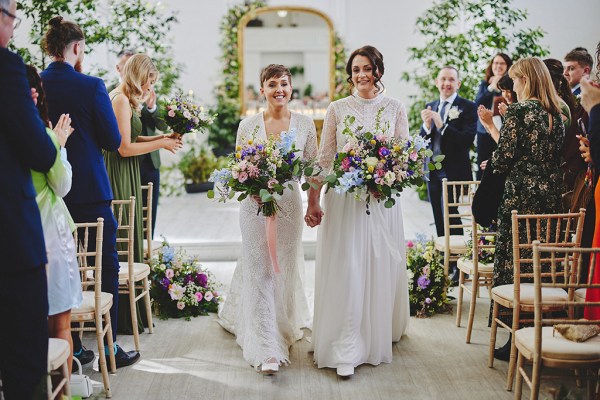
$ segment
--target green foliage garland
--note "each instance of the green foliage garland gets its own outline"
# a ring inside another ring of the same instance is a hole
[[[409,123],[412,130],[418,131],[422,122],[420,114],[427,101],[437,98],[439,94],[434,82],[440,67],[444,65],[453,65],[459,70],[462,84],[458,94],[467,99],[474,100],[480,80],[484,77],[484,71],[493,55],[499,51],[509,54],[514,60],[528,56],[544,56],[548,54],[548,50],[538,44],[544,33],[539,27],[534,29],[514,29],[515,25],[526,20],[527,12],[516,8],[510,0],[437,0],[417,19],[416,29],[426,39],[423,47],[409,47],[410,55],[409,59],[418,63],[419,67],[411,72],[403,72],[402,79],[412,83],[419,88],[419,94],[411,97],[409,113]]]

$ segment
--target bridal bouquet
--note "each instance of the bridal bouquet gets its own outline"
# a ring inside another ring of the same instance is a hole
[[[188,320],[199,315],[206,315],[210,312],[217,312],[218,306],[222,299],[216,289],[220,286],[210,272],[203,268],[196,258],[187,256],[182,250],[176,251],[165,239],[156,257],[151,260],[151,295],[155,312],[162,318],[172,317],[176,318],[183,317]]]
[[[161,101],[162,117],[166,123],[175,133],[182,134],[196,131],[200,131],[212,124],[216,115],[211,115],[205,112],[202,107],[194,103],[190,96],[185,96],[179,92],[174,98]]]
[[[417,234],[416,240],[406,242],[407,249],[406,253],[409,294],[410,314],[422,318],[434,315],[439,312],[446,312],[451,310],[446,292],[446,287],[450,283],[444,272],[443,265],[443,260],[440,253],[435,250],[435,244],[433,240],[428,241],[424,234]]]
[[[236,152],[230,155],[227,167],[213,172],[208,181],[215,182],[219,195],[219,200],[223,202],[234,197],[236,193],[240,193],[237,199],[241,201],[250,196],[259,196],[261,201],[258,212],[267,217],[275,216],[279,207],[276,202],[281,199],[285,187],[293,189],[289,181],[299,181],[303,175],[307,177],[317,175],[318,171],[313,166],[313,162],[302,160],[295,155],[298,151],[295,146],[296,130],[292,129],[288,132],[282,132],[278,140],[272,139],[264,141],[246,140],[236,147]],[[308,190],[309,186],[317,187],[314,183],[302,183],[302,190]],[[208,198],[214,198],[215,194],[213,190],[208,192]],[[257,126],[252,136],[254,138],[259,126]]]
[[[410,185],[421,186],[427,173],[427,160],[431,158],[433,154],[428,148],[429,140],[417,135],[411,136],[407,139],[396,139],[385,134],[389,129],[389,122],[381,123],[381,117],[383,107],[378,110],[374,132],[361,132],[363,127],[351,128],[356,118],[349,115],[345,117],[343,133],[347,136],[348,140],[342,151],[337,154],[334,160],[333,173],[325,178],[328,190],[332,188],[338,193],[355,193],[357,199],[366,197],[367,209],[369,215],[368,205],[373,195],[378,201],[384,201],[385,208],[392,208],[395,204],[394,195],[399,197],[401,190]],[[437,156],[428,164],[429,170],[440,169],[443,156]]]

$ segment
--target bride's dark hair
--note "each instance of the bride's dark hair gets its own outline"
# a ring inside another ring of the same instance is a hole
[[[352,63],[354,58],[358,55],[364,56],[369,59],[371,64],[373,67],[373,74],[375,81],[374,83],[377,88],[379,93],[383,92],[384,86],[380,79],[384,73],[384,67],[383,56],[374,46],[366,45],[352,52],[346,65],[346,71],[348,75],[347,81],[351,89],[355,86],[352,81]]]

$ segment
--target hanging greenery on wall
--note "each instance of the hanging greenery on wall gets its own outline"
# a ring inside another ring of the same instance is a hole
[[[165,10],[163,4],[137,0],[111,0],[108,7],[103,7],[100,2],[91,0],[24,0],[18,2],[18,9],[32,22],[28,36],[31,47],[15,49],[24,59],[26,63],[30,63],[41,69],[45,68],[49,59],[45,56],[41,46],[41,40],[48,27],[48,21],[55,16],[60,15],[79,24],[86,35],[86,53],[90,53],[97,49],[100,44],[106,45],[111,53],[115,55],[125,47],[148,54],[153,60],[162,75],[156,90],[160,94],[169,94],[175,85],[180,73],[181,66],[175,62],[167,42],[168,35],[177,20],[175,12]],[[93,75],[104,77],[108,71],[97,66],[90,66],[86,69]],[[115,29],[115,27],[127,27],[127,29]]]
[[[426,39],[423,47],[409,47],[410,56],[409,60],[415,62],[418,66],[415,70],[403,73],[402,78],[419,88],[419,93],[411,97],[409,115],[410,130],[417,131],[422,123],[420,113],[427,102],[440,97],[434,82],[440,67],[444,65],[453,65],[459,70],[462,83],[459,95],[474,101],[480,80],[484,77],[485,69],[493,55],[499,51],[509,54],[513,60],[528,56],[544,56],[548,54],[548,50],[538,44],[545,34],[539,27],[534,29],[514,27],[527,20],[527,11],[516,9],[511,0],[438,0],[417,19],[416,30]]]

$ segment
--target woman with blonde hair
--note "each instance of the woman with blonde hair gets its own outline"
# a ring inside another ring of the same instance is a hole
[[[140,136],[142,125],[140,118],[141,105],[149,94],[158,77],[158,70],[146,54],[136,54],[130,58],[124,66],[122,82],[109,94],[121,136],[121,143],[117,152],[104,151],[104,157],[110,183],[116,200],[127,200],[134,195],[136,199],[134,229],[134,262],[143,262],[143,243],[142,220],[142,199],[138,156],[160,149],[165,149],[174,153],[182,146],[181,141],[172,135]]]
[[[565,133],[559,99],[551,79],[548,69],[539,58],[525,58],[517,61],[509,70],[509,75],[513,80],[518,102],[510,105],[507,110],[497,149],[490,159],[495,174],[506,174],[504,193],[498,212],[498,234],[495,251],[493,287],[513,283],[513,267],[511,225],[511,211],[516,210],[521,214],[534,214],[555,213],[561,211],[562,177],[560,168],[561,160],[561,148]],[[509,360],[511,340],[505,346],[495,351],[495,358]],[[510,316],[503,315],[508,324],[512,324]],[[527,233],[522,231],[523,236]]]

